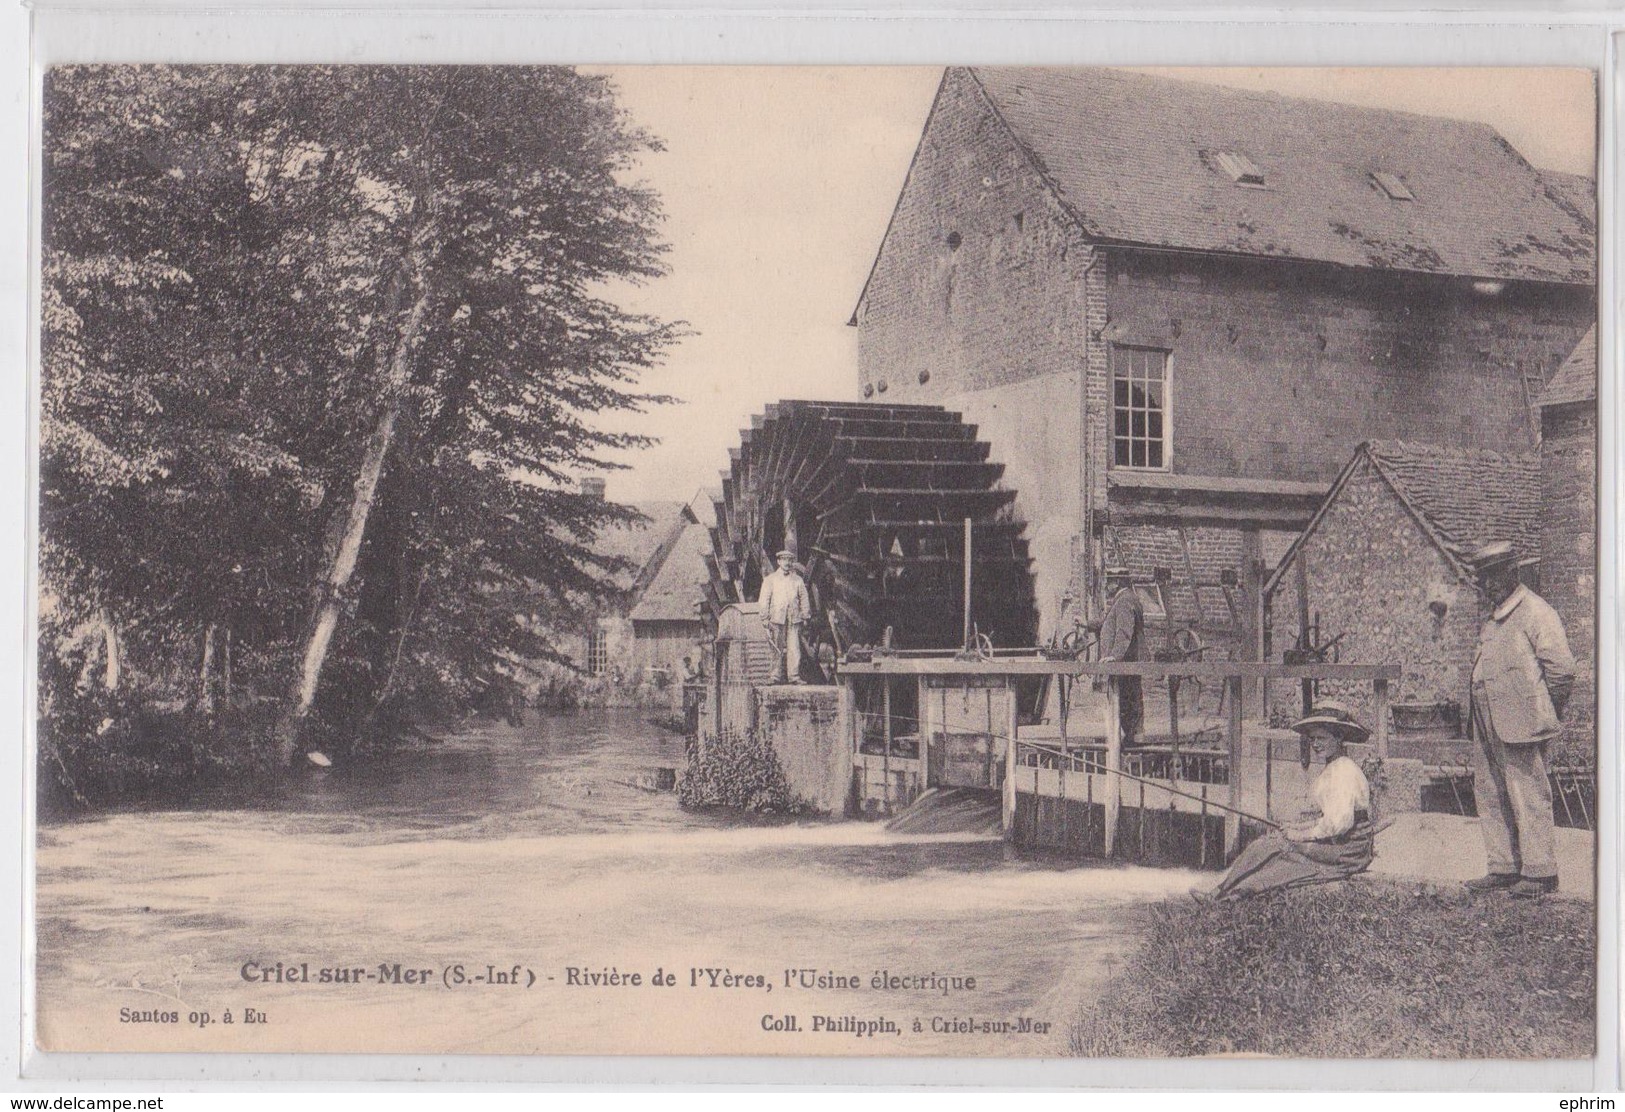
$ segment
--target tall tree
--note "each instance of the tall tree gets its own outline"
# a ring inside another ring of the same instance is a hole
[[[320,500],[322,483],[296,452],[302,415],[290,406],[292,380],[309,377],[310,354],[326,340],[316,313],[276,336],[254,325],[297,304],[294,290],[255,272],[271,213],[250,179],[251,144],[242,138],[236,72],[158,67],[68,67],[50,72],[45,101],[44,247],[41,412],[42,537],[45,586],[69,622],[88,609],[119,625],[148,621],[161,609],[172,628],[202,626],[234,608],[265,609],[256,585],[283,581],[273,570],[297,547],[300,512]]]
[[[567,469],[594,462],[597,449],[633,441],[599,430],[590,415],[653,401],[631,385],[675,334],[670,327],[623,311],[596,292],[612,279],[645,279],[660,274],[656,197],[626,180],[637,155],[655,145],[615,105],[609,83],[562,68],[474,67],[385,67],[324,72],[310,101],[319,105],[321,148],[339,150],[387,220],[388,272],[375,284],[372,349],[381,394],[340,523],[333,532],[290,712],[281,737],[289,756],[316,701],[323,670],[365,548],[386,468],[397,462],[417,481],[395,487],[418,505],[400,543],[426,557],[401,623],[422,612],[422,593],[456,571],[464,576],[461,602],[518,585],[528,572],[553,585],[587,585],[585,540],[610,511],[578,496],[544,489],[568,479]],[[495,652],[516,641],[511,614],[475,623]],[[434,545],[452,510],[456,546]],[[542,567],[519,550],[552,553]],[[576,544],[552,542],[561,531]]]
[[[464,701],[521,658],[551,651],[522,616],[600,589],[606,566],[590,552],[593,531],[627,511],[572,492],[569,480],[608,449],[639,443],[601,430],[597,415],[656,402],[636,382],[678,333],[670,326],[619,309],[606,290],[661,273],[657,198],[631,180],[637,157],[656,145],[618,110],[608,82],[558,67],[88,67],[56,69],[47,77],[42,522],[50,588],[74,614],[106,611],[109,623],[148,630],[146,648],[189,656],[185,690],[206,692],[217,640],[236,647],[240,666],[256,660],[283,668],[290,701],[279,736],[292,754],[336,652],[350,682],[329,693],[333,719],[350,722],[411,690]]]

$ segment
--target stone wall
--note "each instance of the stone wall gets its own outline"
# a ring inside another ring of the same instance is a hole
[[[1107,258],[1108,341],[1169,351],[1171,468],[1176,473],[1313,481],[1334,479],[1360,442],[1377,437],[1508,451],[1533,448],[1537,433],[1524,376],[1543,384],[1594,321],[1594,300],[1587,289],[1509,285],[1498,297],[1479,296],[1460,279],[1342,270],[1297,262],[1185,257],[1117,249]]]
[[[1576,685],[1566,715],[1564,752],[1592,761],[1596,752],[1595,624],[1597,551],[1596,460],[1596,410],[1594,404],[1582,403],[1548,407],[1544,412],[1541,454],[1542,510],[1541,593],[1561,616],[1577,665]]]
[[[1467,707],[1472,660],[1482,614],[1474,585],[1463,581],[1369,461],[1363,458],[1294,559],[1303,561],[1307,574],[1309,612],[1320,616],[1323,639],[1341,634],[1340,663],[1398,663],[1404,670],[1400,682],[1389,689],[1392,703],[1456,702]],[[1297,575],[1289,566],[1269,607],[1273,656],[1292,646],[1298,630]],[[1323,695],[1347,701],[1371,728],[1370,683],[1322,686]],[[1272,684],[1271,706],[1292,713],[1299,705],[1298,683],[1279,681]],[[1430,601],[1443,604],[1442,615],[1430,608]]]
[[[1064,599],[1077,593],[1072,566],[1080,545],[1082,463],[1081,392],[1090,343],[1084,286],[1094,255],[1023,152],[1014,144],[964,71],[949,71],[857,313],[860,380],[865,401],[942,404],[963,414],[993,446],[993,459],[1006,465],[1004,485],[1020,494],[1014,510],[1025,523],[1034,558],[1041,639],[1056,629]]]
[[[824,813],[839,815],[845,813],[852,782],[851,746],[840,728],[838,705],[839,696],[837,687],[787,685],[758,688],[758,727],[762,738],[774,749],[791,793]]]
[[[867,401],[936,402],[948,397],[1054,374],[1078,376],[1087,344],[1082,289],[1094,256],[1067,214],[963,69],[947,73],[858,309],[860,376]]]

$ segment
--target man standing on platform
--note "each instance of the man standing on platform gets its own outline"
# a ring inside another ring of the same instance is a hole
[[[1144,606],[1133,586],[1129,568],[1111,565],[1104,570],[1108,604],[1099,635],[1100,658],[1101,662],[1134,662],[1143,660]],[[1143,727],[1143,699],[1141,678],[1137,676],[1118,677],[1119,717],[1122,743],[1125,747],[1140,744]]]
[[[794,568],[795,554],[788,549],[776,553],[777,570],[764,578],[758,602],[761,619],[767,627],[775,649],[775,684],[789,683],[800,684],[801,627],[811,616],[810,595],[805,581]]]
[[[1518,581],[1519,555],[1510,543],[1498,542],[1483,546],[1472,558],[1482,594],[1492,610],[1482,626],[1472,672],[1470,730],[1478,745],[1474,789],[1488,860],[1488,874],[1465,884],[1474,891],[1508,890],[1516,898],[1535,898],[1558,889],[1552,793],[1546,765],[1548,744],[1561,735],[1560,719],[1572,687],[1575,665],[1560,619],[1550,605]]]

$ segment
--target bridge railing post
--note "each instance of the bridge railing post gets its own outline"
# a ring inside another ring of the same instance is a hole
[[[1242,706],[1243,681],[1240,676],[1225,677],[1228,711],[1226,730],[1228,761],[1228,804],[1230,808],[1225,817],[1224,849],[1226,862],[1233,858],[1239,846],[1243,747]]]
[[[1105,762],[1104,801],[1103,854],[1110,859],[1114,854],[1120,806],[1122,754],[1122,743],[1118,678],[1113,675],[1106,675],[1106,719],[1104,733],[1106,740]]]
[[[1013,678],[1007,678],[1006,685],[1008,708],[1007,724],[1008,734],[1005,747],[1001,805],[1002,815],[1001,828],[1006,839],[1014,838],[1018,736],[1017,686]]]
[[[1379,677],[1373,680],[1373,706],[1374,726],[1373,735],[1377,756],[1386,760],[1389,750],[1389,685],[1386,677]]]

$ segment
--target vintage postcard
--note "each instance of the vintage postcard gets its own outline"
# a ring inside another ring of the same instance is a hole
[[[46,70],[42,118],[33,1037],[43,1051],[1038,1058],[1588,1059],[1597,1051],[1597,967],[1597,80],[1589,69],[1196,69],[84,64]]]

